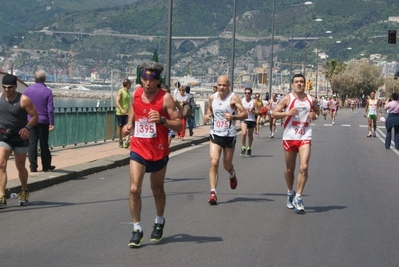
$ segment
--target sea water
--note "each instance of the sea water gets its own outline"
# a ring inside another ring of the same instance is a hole
[[[77,107],[111,107],[111,100],[109,99],[100,99],[80,98],[73,98],[55,97],[54,100],[54,107],[56,108]]]

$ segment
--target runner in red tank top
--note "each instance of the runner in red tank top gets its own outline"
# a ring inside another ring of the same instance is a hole
[[[128,123],[123,127],[123,131],[127,136],[134,127],[134,132],[131,139],[130,168],[130,190],[129,201],[133,225],[133,236],[128,243],[129,247],[139,247],[144,240],[142,228],[140,223],[141,199],[141,191],[142,183],[145,173],[151,173],[151,186],[156,206],[156,217],[153,231],[151,235],[151,241],[157,242],[162,239],[165,220],[163,216],[164,212],[166,197],[164,189],[164,182],[167,163],[169,158],[168,133],[169,128],[176,131],[180,131],[182,127],[180,118],[173,99],[171,95],[158,87],[161,81],[161,74],[164,68],[161,64],[153,62],[145,62],[141,65],[142,75],[141,82],[143,87],[136,90],[132,101],[132,111],[129,112]]]

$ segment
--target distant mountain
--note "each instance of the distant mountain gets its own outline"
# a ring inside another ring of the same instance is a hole
[[[166,39],[159,38],[152,41],[138,41],[127,38],[95,36],[78,40],[70,35],[61,39],[42,33],[28,33],[28,31],[39,31],[45,28],[52,31],[87,32],[103,32],[146,35],[166,36],[167,30],[168,0],[137,1],[133,0],[60,0],[56,1],[44,0],[40,1],[18,0],[4,4],[0,14],[0,31],[3,35],[2,42],[8,48],[15,46],[26,49],[55,49],[75,51],[77,54],[74,60],[96,65],[101,60],[101,64],[111,65],[126,64],[134,64],[150,56],[154,50],[158,50],[161,61],[165,61]],[[372,1],[368,0],[316,0],[309,6],[298,3],[293,7],[293,0],[276,0],[275,27],[275,56],[277,61],[289,61],[291,44],[287,41],[291,36],[309,39],[296,42],[293,51],[296,62],[314,62],[316,58],[315,49],[322,51],[335,58],[358,57],[362,54],[366,55],[379,53],[385,55],[389,59],[398,59],[398,46],[386,44],[387,29],[399,29],[399,23],[388,22],[389,16],[399,16],[399,2],[395,0]],[[174,0],[173,13],[173,36],[218,36],[232,31],[233,0]],[[173,48],[172,57],[173,64],[182,71],[195,64],[202,68],[201,73],[207,72],[207,68],[226,60],[231,56],[231,41],[227,39],[211,39],[198,46],[188,42],[183,42],[178,49]],[[237,4],[237,34],[250,37],[271,37],[273,0],[239,0]],[[236,55],[241,58],[241,64],[252,64],[256,66],[268,61],[270,49],[270,38],[256,42],[236,41]],[[132,56],[127,60],[117,59],[120,54]],[[317,41],[311,41],[311,37],[318,37]],[[333,33],[326,35],[327,30]],[[316,19],[323,20],[316,23]]]
[[[1,1],[0,18],[0,37],[21,32],[25,32],[33,27],[39,22],[47,20],[54,17],[56,14],[80,11],[93,10],[98,8],[120,6],[136,2],[138,0],[39,0],[41,1],[33,0],[18,0],[16,1]]]

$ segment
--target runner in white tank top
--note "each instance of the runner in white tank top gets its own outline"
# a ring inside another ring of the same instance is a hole
[[[316,99],[310,96],[305,93],[305,77],[301,74],[295,74],[292,79],[292,86],[293,90],[290,94],[285,96],[277,105],[272,114],[275,119],[280,119],[286,117],[284,125],[283,142],[286,164],[285,176],[288,192],[286,206],[290,209],[294,209],[298,213],[304,213],[305,210],[302,199],[302,194],[308,178],[308,168],[311,151],[310,152],[312,133],[310,121],[318,118],[319,110]],[[297,179],[297,184],[296,193],[294,190],[294,178],[296,159],[299,153],[300,169]]]
[[[229,174],[230,188],[234,190],[237,186],[237,179],[233,164],[233,158],[236,140],[236,120],[244,120],[249,116],[243,106],[240,98],[235,94],[229,90],[230,84],[228,77],[226,75],[218,76],[217,85],[217,92],[213,94],[209,97],[209,102],[208,109],[204,117],[205,121],[210,121],[213,117],[210,133],[210,155],[211,161],[209,173],[211,191],[208,203],[212,205],[217,205],[217,196],[216,189],[218,181],[218,170],[220,158],[223,151],[223,165],[225,169]]]
[[[290,100],[288,107],[288,110],[295,108],[297,109],[297,115],[287,117],[284,124],[283,140],[311,140],[312,136],[312,130],[310,126],[311,121],[309,118],[309,113],[313,105],[312,101],[312,97],[308,95],[304,100],[300,100],[292,93],[289,94]]]
[[[248,118],[240,122],[242,137],[242,146],[241,150],[240,155],[241,156],[251,157],[252,153],[253,134],[256,124],[256,119],[255,114],[258,114],[260,111],[256,102],[252,97],[252,88],[247,87],[244,91],[245,97],[241,99],[243,107],[244,107],[248,114]],[[248,135],[248,147],[246,147],[246,141]]]

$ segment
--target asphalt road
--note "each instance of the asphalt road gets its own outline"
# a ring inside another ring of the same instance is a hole
[[[147,175],[144,183],[142,197],[143,202],[142,219],[145,241],[140,249],[131,249],[127,246],[132,228],[128,202],[129,179],[127,166],[72,180],[31,194],[31,204],[26,207],[17,207],[17,200],[9,200],[9,207],[0,211],[1,240],[0,247],[1,266],[242,266],[399,266],[398,214],[398,152],[384,149],[383,141],[385,129],[378,129],[378,138],[367,138],[366,122],[361,111],[340,110],[334,127],[322,118],[313,123],[314,133],[308,183],[303,198],[307,214],[299,215],[285,208],[286,188],[283,174],[285,165],[281,143],[282,127],[278,126],[275,139],[269,139],[267,127],[261,128],[261,136],[254,141],[252,158],[239,157],[240,135],[234,160],[239,186],[233,191],[229,189],[227,172],[220,167],[218,194],[219,205],[210,207],[207,203],[209,192],[208,172],[209,168],[209,152],[208,143],[194,146],[172,153],[164,186],[167,193],[166,222],[163,242],[155,244],[148,241],[155,218],[155,209]]]

